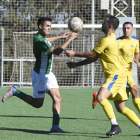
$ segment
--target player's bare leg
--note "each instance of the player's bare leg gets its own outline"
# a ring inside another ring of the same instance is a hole
[[[50,89],[48,92],[48,93],[51,97],[53,101],[53,103],[52,107],[53,113],[57,113],[60,114],[61,108],[61,103],[62,99],[60,94],[59,89]]]
[[[50,89],[48,92],[48,93],[51,97],[53,101],[52,109],[53,113],[53,122],[52,127],[50,131],[51,132],[66,133],[68,132],[62,130],[62,129],[59,128],[60,115],[61,109],[61,103],[62,99],[60,94],[59,89]]]
[[[98,102],[102,102],[103,100],[108,98],[111,94],[111,92],[107,89],[103,87],[101,87],[97,95],[97,98]]]
[[[31,97],[33,96],[27,95],[25,99],[25,102],[36,108],[38,108],[42,107],[42,106],[44,102],[44,98],[35,98]]]
[[[131,94],[132,92],[132,98],[139,98],[139,93],[138,89],[136,85],[133,85],[130,89]]]

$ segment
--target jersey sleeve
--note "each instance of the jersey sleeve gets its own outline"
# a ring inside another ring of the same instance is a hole
[[[39,40],[35,43],[37,43],[37,47],[47,55],[48,55],[52,47],[51,44],[47,38]]]
[[[139,53],[139,41],[138,39],[137,44],[135,49],[135,53]]]
[[[94,48],[94,49],[97,53],[101,54],[108,45],[108,40],[106,38],[102,38],[99,42]]]

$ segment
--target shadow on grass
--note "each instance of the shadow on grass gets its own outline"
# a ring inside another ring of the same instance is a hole
[[[28,133],[41,134],[45,134],[49,135],[47,134],[62,136],[78,136],[82,137],[80,136],[87,137],[91,137],[94,138],[92,137],[104,138],[102,139],[108,138],[112,138],[117,137],[117,135],[109,137],[107,136],[103,133],[83,133],[75,132],[61,133],[52,133],[49,131],[37,130],[25,129],[11,128],[0,127],[0,130],[16,131]],[[138,136],[139,138],[139,135],[124,135],[120,134],[120,136],[127,137],[134,136]],[[99,136],[94,136],[97,135]]]
[[[17,118],[15,117],[19,118],[17,117],[21,118],[19,117],[23,118],[21,117],[26,118],[52,118],[54,117],[41,116],[26,116],[20,115],[22,116],[14,115],[0,115],[0,117],[10,117]],[[107,121],[109,120],[105,120],[101,119],[103,120],[98,119],[94,119],[82,118],[71,118],[65,117],[61,117],[61,119],[65,119],[72,120],[76,119],[87,120],[98,120],[103,121]]]
[[[24,129],[10,128],[0,127],[0,130],[5,130],[14,131],[18,131],[30,133],[41,134],[48,134],[52,132],[48,131],[36,130]]]
[[[79,133],[74,132],[62,133],[52,133],[49,131],[37,130],[25,129],[11,128],[0,127],[0,130],[16,131],[28,133],[41,134],[48,134],[62,136],[62,135],[65,136],[69,136],[67,135],[72,136],[81,136],[86,137],[90,137],[94,138],[92,137],[105,138],[109,138],[107,137],[103,136],[105,137],[97,136],[93,136],[94,134],[99,135],[106,135],[102,133],[81,133],[77,132]]]

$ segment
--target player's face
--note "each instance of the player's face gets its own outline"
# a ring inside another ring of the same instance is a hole
[[[109,19],[106,18],[103,23],[102,26],[102,28],[101,28],[104,33],[107,33],[108,31],[108,25],[106,21]]]
[[[43,36],[45,36],[49,35],[49,34],[51,27],[51,22],[49,21],[45,21],[43,25],[41,25],[40,23],[39,28],[41,31]]]
[[[132,36],[133,28],[131,24],[126,24],[123,26],[123,30],[124,36],[128,37]]]

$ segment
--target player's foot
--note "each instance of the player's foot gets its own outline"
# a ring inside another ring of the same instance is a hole
[[[98,92],[93,92],[93,97],[92,106],[93,110],[98,103],[97,98],[96,99]]]
[[[121,130],[119,126],[117,125],[113,125],[112,124],[111,129],[108,133],[105,134],[108,136],[116,135],[117,134],[121,133]]]
[[[53,125],[50,131],[50,132],[61,133],[67,133],[67,131],[62,131],[64,130],[60,129],[58,125],[54,125],[54,127]]]
[[[8,98],[14,95],[14,91],[17,89],[13,86],[11,86],[8,90],[3,96],[2,98],[2,102],[6,101]]]

